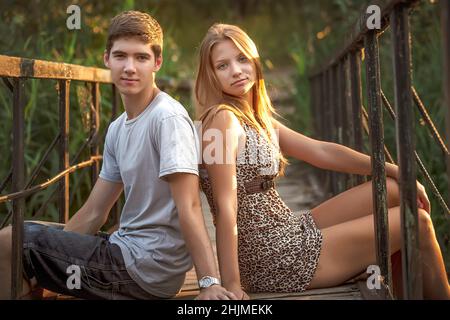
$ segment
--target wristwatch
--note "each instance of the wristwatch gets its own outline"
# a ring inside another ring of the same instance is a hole
[[[200,289],[207,288],[213,285],[220,285],[220,280],[211,276],[204,276],[198,281],[199,287]]]

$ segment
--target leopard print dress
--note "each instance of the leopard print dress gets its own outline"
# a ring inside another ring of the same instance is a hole
[[[249,194],[245,192],[244,183],[261,176],[272,178],[278,176],[279,166],[279,149],[276,143],[269,142],[254,129],[243,122],[242,126],[246,136],[244,148],[238,154],[236,167],[237,173],[237,184],[238,210],[237,214],[239,267],[242,287],[249,292],[301,292],[307,288],[316,270],[322,244],[322,233],[317,227],[309,210],[294,214],[287,206],[273,187],[265,191]],[[216,211],[214,206],[211,185],[205,169],[200,169],[200,181],[201,187],[207,198],[214,219]]]

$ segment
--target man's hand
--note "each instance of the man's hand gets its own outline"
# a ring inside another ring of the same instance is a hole
[[[194,299],[197,300],[238,300],[238,298],[231,292],[226,290],[226,289],[219,285],[213,285],[207,288],[201,289],[199,295]]]
[[[431,205],[424,187],[421,183],[417,181],[417,202],[418,208],[424,209],[429,215],[431,211]]]

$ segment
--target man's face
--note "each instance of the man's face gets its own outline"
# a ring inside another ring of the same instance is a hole
[[[116,85],[120,93],[124,95],[138,95],[144,91],[150,89],[154,83],[154,73],[160,69],[162,62],[162,57],[155,57],[150,44],[146,44],[139,40],[131,37],[132,38],[120,38],[114,41],[109,57],[105,51],[104,58],[104,63],[110,70],[113,83]]]

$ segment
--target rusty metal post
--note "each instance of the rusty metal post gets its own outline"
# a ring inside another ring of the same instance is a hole
[[[333,105],[334,99],[333,88],[334,68],[330,67],[327,71],[327,76],[328,84],[327,91],[328,97],[327,114],[326,112],[327,118],[327,124],[326,129],[328,133],[327,140],[329,142],[334,142],[334,130],[335,126],[334,121]],[[336,191],[334,173],[330,171],[327,171],[330,188],[331,195],[334,196]]]
[[[337,65],[334,68],[334,90],[333,88],[334,96],[334,100],[332,105],[333,109],[334,123],[334,142],[338,144],[343,144],[343,120],[342,87],[343,87],[342,82],[343,80],[341,74],[341,61],[338,61]],[[345,174],[338,172],[333,172],[335,181],[335,194],[338,194],[344,191]]]
[[[320,138],[321,140],[325,140],[326,134],[325,135],[326,125],[326,117],[327,97],[327,92],[326,87],[327,89],[326,80],[326,72],[322,72],[320,76],[321,84],[320,83],[321,104],[320,108],[321,118],[320,116],[321,122],[321,126],[320,124],[321,129],[320,134]]]
[[[99,100],[100,98],[99,83],[95,81],[92,85],[92,106],[90,114],[91,126],[91,133],[94,137],[90,148],[90,152],[91,156],[99,155],[99,146],[98,141],[99,137],[100,115]],[[99,174],[99,163],[96,161],[91,168],[91,179],[92,187],[94,186]]]
[[[17,192],[23,190],[25,177],[24,144],[24,101],[25,79],[16,77],[13,81],[13,153],[12,160],[13,164],[12,177],[12,192]],[[23,243],[23,228],[25,208],[25,198],[19,198],[13,201],[12,237],[11,286],[11,298],[15,299],[19,298],[22,291],[23,279],[23,267],[22,263]]]
[[[346,146],[350,146],[349,145],[348,124],[347,117],[346,82],[346,75],[345,71],[346,59],[344,58],[339,62],[338,69],[338,74],[339,108],[339,143]],[[351,175],[346,173],[340,173],[339,175],[340,193],[348,189],[348,188],[352,186],[351,179]]]
[[[342,92],[343,87],[342,68],[341,61],[335,66],[335,79],[336,83],[335,88],[335,95],[336,99],[334,102],[335,115],[336,131],[336,137],[335,141],[340,144],[343,144],[343,111],[344,113],[343,106],[343,102],[342,104],[343,96],[342,97],[343,91]]]
[[[351,106],[353,118],[352,121],[353,125],[354,143],[354,149],[360,152],[363,152],[363,140],[362,117],[361,113],[362,103],[361,66],[361,59],[360,50],[349,53],[350,65],[350,72],[351,94]],[[359,175],[356,178],[356,184],[360,184],[366,181],[366,177]]]
[[[353,149],[355,145],[354,132],[354,128],[356,124],[351,123],[353,119],[352,108],[352,103],[351,70],[350,59],[351,52],[345,57],[344,68],[345,86],[344,99],[346,114],[346,120],[345,118],[346,126],[345,134],[346,136],[346,145]],[[357,175],[349,174],[347,182],[347,187],[353,187],[357,184],[356,179]]]
[[[310,98],[311,96],[310,102],[311,114],[313,126],[314,134],[317,138],[317,134],[319,130],[318,127],[318,120],[319,116],[318,109],[318,98],[317,89],[318,76],[316,76],[311,79],[310,80]]]
[[[314,92],[314,78],[310,79],[309,80],[310,100],[310,105],[309,103],[310,111],[310,117],[311,115],[310,121],[312,124],[314,134],[316,131],[316,111],[315,106],[316,100]]]
[[[325,118],[326,102],[325,77],[325,73],[320,73],[318,76],[318,93],[319,97],[318,112],[319,116],[318,117],[318,133],[317,138],[321,140],[325,140],[325,124],[326,116]],[[318,170],[318,175],[319,179],[322,183],[324,190],[328,191],[328,187],[326,183],[327,173],[323,170]]]
[[[331,66],[330,71],[329,86],[330,84],[329,90],[331,99],[329,100],[330,118],[330,123],[331,139],[328,141],[334,142],[338,142],[338,128],[337,123],[338,125],[337,117],[338,113],[337,106],[338,97],[337,86],[337,66]],[[333,196],[338,194],[339,192],[338,173],[334,171],[330,171],[331,179],[332,192]]]
[[[322,140],[323,136],[323,106],[324,102],[323,89],[323,79],[322,81],[323,76],[324,75],[320,74],[315,77],[315,83],[316,83],[315,87],[316,103],[317,109],[315,117],[316,117],[317,129],[317,131],[315,137],[317,139]]]
[[[59,122],[60,126],[59,145],[59,168],[60,172],[65,170],[70,167],[69,160],[69,123],[70,95],[70,80],[59,80]],[[59,196],[58,200],[59,204],[59,223],[66,223],[69,218],[69,175],[67,174],[64,178],[59,181]]]
[[[376,240],[377,262],[380,268],[383,280],[385,286],[381,288],[380,294],[385,299],[390,299],[390,294],[388,288],[392,288],[389,242],[389,231],[385,169],[384,143],[383,116],[381,105],[380,81],[380,70],[378,36],[376,30],[371,30],[366,35],[364,41],[366,56],[366,68],[367,92],[370,134],[372,174],[372,187],[374,220]]]
[[[395,104],[397,117],[396,122],[396,133],[398,156],[398,161],[400,172],[399,178],[401,202],[401,220],[403,240],[402,245],[403,277],[403,294],[405,299],[423,299],[422,276],[422,270],[419,246],[418,229],[418,222],[416,176],[416,168],[414,158],[415,145],[414,132],[414,111],[412,102],[411,81],[411,63],[409,19],[408,14],[409,8],[403,4],[398,4],[391,14],[393,62],[395,82]]]
[[[446,109],[446,133],[447,149],[450,150],[450,5],[449,1],[442,0],[440,1],[441,9],[441,31],[442,37],[443,57],[444,59],[443,63],[444,69],[443,82],[444,102],[444,106]],[[448,189],[450,189],[450,155],[446,153],[446,163],[447,173]],[[450,192],[449,194],[448,203],[450,203]]]
[[[347,104],[346,93],[347,95],[346,87],[347,89],[346,66],[346,59],[343,59],[339,66],[339,78],[340,86],[339,90],[340,94],[341,121],[342,128],[341,131],[341,141],[340,143],[346,146],[350,146],[349,145],[348,124],[349,125],[347,117],[348,115]]]
[[[340,60],[335,67],[335,73],[334,82],[335,80],[334,93],[335,99],[333,105],[334,112],[335,134],[335,142],[339,144],[343,144],[343,132],[342,134],[343,127],[342,114],[343,110],[342,99],[342,91],[341,64]],[[344,183],[344,174],[342,173],[334,172],[335,177],[336,181],[336,195],[342,192],[344,188],[343,181]]]
[[[316,139],[320,139],[321,135],[322,128],[321,127],[322,122],[321,121],[321,116],[320,107],[322,103],[321,100],[321,96],[320,91],[321,81],[320,74],[313,78],[314,88],[314,107],[316,110],[314,113],[314,117],[315,127],[314,136]]]
[[[323,141],[330,141],[331,137],[330,130],[331,125],[330,116],[330,85],[331,70],[327,69],[323,74],[323,94],[324,98],[323,111],[322,115],[324,119],[323,124]],[[327,195],[327,197],[332,194],[331,173],[330,171],[324,171],[324,175],[325,179],[324,183]]]

